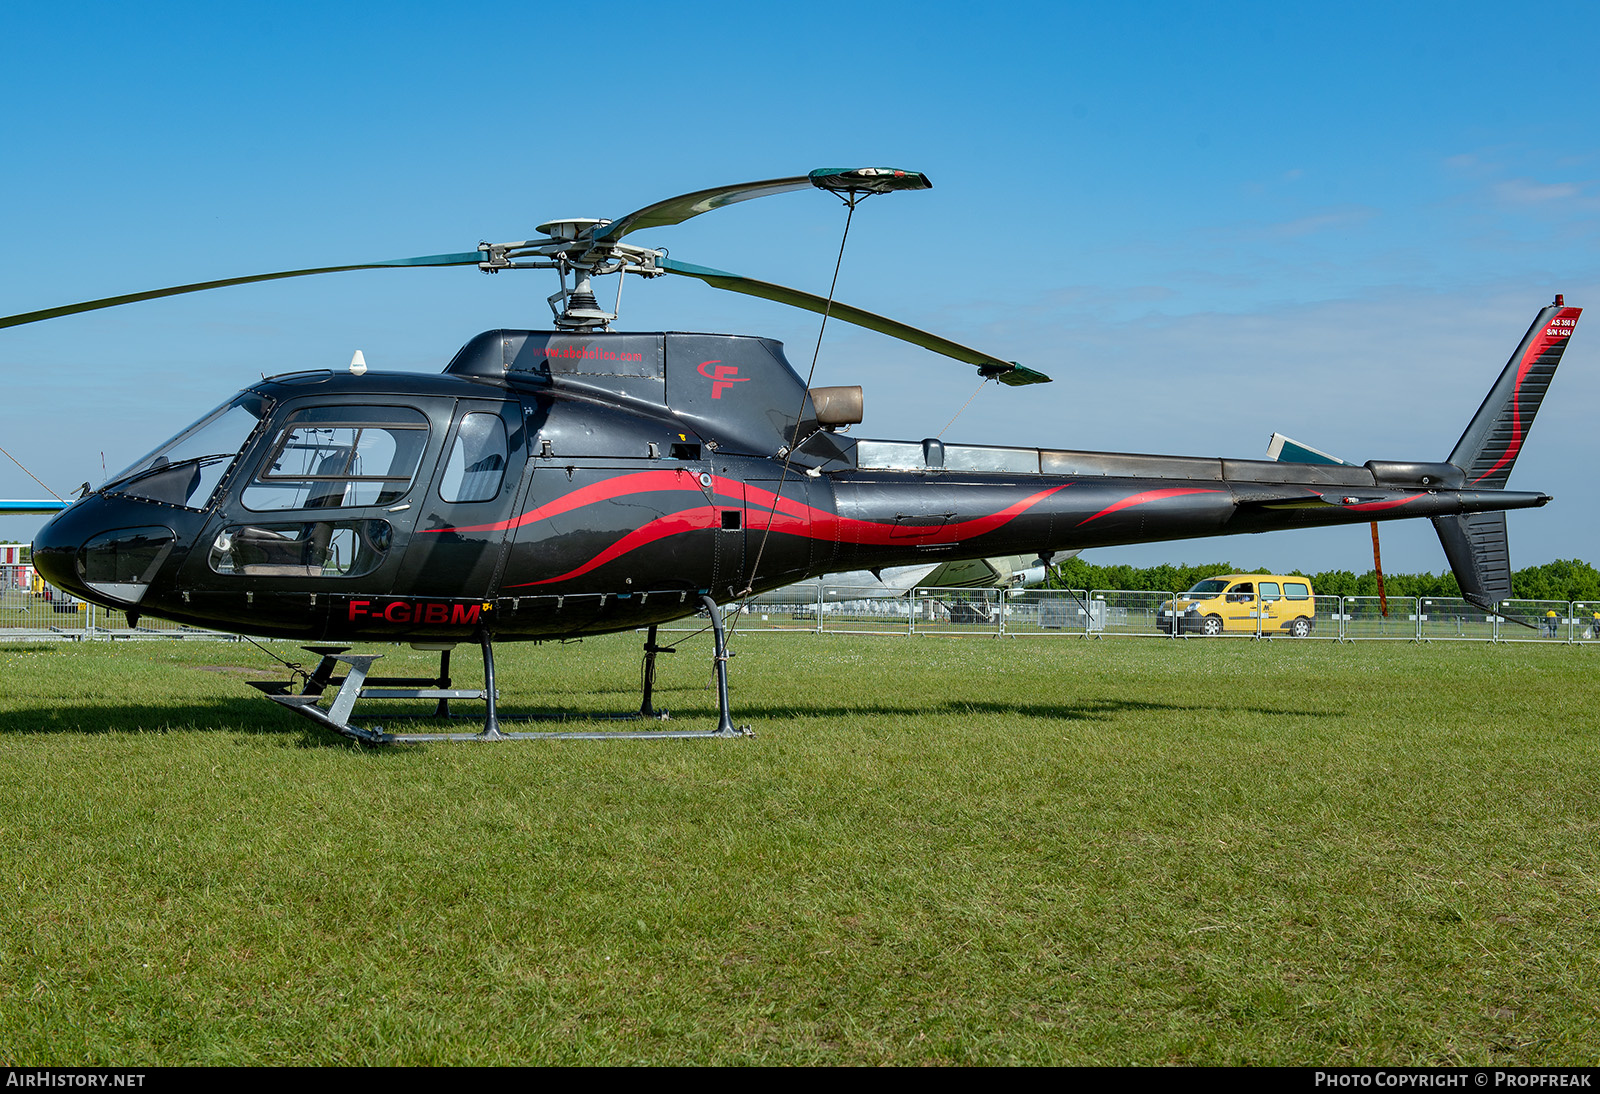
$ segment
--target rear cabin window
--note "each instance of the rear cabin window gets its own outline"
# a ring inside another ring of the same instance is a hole
[[[1260,596],[1262,600],[1269,601],[1274,601],[1280,598],[1280,590],[1278,582],[1264,582],[1260,582]]]
[[[1304,600],[1310,598],[1310,589],[1308,584],[1296,582],[1285,582],[1286,598],[1292,600]]]
[[[421,413],[408,407],[314,407],[294,413],[273,443],[267,458],[241,496],[244,507],[256,511],[384,506],[396,502],[409,491],[428,440],[427,420]]]
[[[507,434],[503,421],[496,413],[474,412],[463,415],[439,488],[440,497],[447,502],[473,502],[493,500],[499,492],[508,458]]]

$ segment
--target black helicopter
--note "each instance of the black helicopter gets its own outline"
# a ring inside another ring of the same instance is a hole
[[[349,655],[345,646],[309,647],[323,657],[300,693],[273,697],[345,735],[371,741],[554,736],[500,731],[492,644],[648,628],[643,714],[648,715],[657,625],[705,611],[715,634],[720,736],[732,734],[720,605],[828,572],[1184,538],[1422,517],[1431,518],[1466,598],[1490,611],[1511,592],[1504,510],[1546,505],[1549,495],[1503,489],[1581,311],[1557,299],[1541,311],[1447,460],[1334,465],[860,439],[839,431],[863,420],[860,387],[808,389],[775,342],[761,337],[684,333],[613,333],[591,285],[597,275],[678,276],[824,313],[976,366],[982,375],[1012,386],[1048,382],[1044,374],[831,299],[674,260],[623,237],[756,197],[816,187],[837,194],[852,208],[867,196],[930,186],[918,172],[868,168],[811,171],[810,175],[704,190],[651,205],[617,220],[562,220],[539,226],[540,238],[445,255],[271,273],[137,293],[1,318],[2,327],[203,289],[345,270],[416,266],[557,269],[561,288],[550,298],[555,330],[490,330],[471,339],[438,375],[316,371],[280,375],[252,385],[55,516],[33,541],[37,569],[63,591],[106,606],[204,627],[323,643],[402,641],[443,652],[438,680],[381,680],[367,676],[375,656]],[[391,697],[483,698],[488,708],[482,733],[393,735],[348,723],[360,694]],[[464,641],[480,644],[486,672],[482,692],[449,688],[449,647]],[[343,684],[329,710],[318,701],[331,685]]]

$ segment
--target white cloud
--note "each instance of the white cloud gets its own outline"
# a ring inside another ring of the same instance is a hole
[[[1377,217],[1379,212],[1372,207],[1357,205],[1346,205],[1320,211],[1271,226],[1266,230],[1268,234],[1279,239],[1298,238],[1322,232],[1348,229],[1365,223]]]
[[[1495,196],[1503,202],[1522,205],[1543,204],[1565,200],[1579,196],[1582,191],[1578,185],[1571,183],[1543,183],[1527,178],[1517,178],[1496,183],[1491,189]]]

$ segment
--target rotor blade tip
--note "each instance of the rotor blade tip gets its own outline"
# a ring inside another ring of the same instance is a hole
[[[922,190],[931,188],[931,181],[922,173],[900,169],[867,167],[863,168],[825,168],[812,170],[808,176],[815,187],[837,193],[861,192],[872,193],[884,193],[901,190]]]

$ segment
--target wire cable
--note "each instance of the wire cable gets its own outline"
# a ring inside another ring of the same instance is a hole
[[[989,381],[989,377],[985,377],[980,383],[969,398],[944,427],[939,432],[936,436],[941,439],[946,431],[950,428],[965,410],[974,400],[978,394]]]
[[[18,460],[2,447],[0,447],[0,453],[2,453],[22,470],[31,478],[48,492],[58,501],[66,502],[63,498],[36,476]]]
[[[290,670],[290,677],[289,686],[292,691],[296,677],[309,682],[310,674],[306,672],[302,664],[298,662],[292,662],[280,657],[248,635],[240,634],[240,638],[249,643]]]
[[[784,454],[781,473],[775,496],[781,499],[795,452],[801,442],[800,432],[805,406],[820,355],[820,350],[832,306],[855,208],[862,201],[871,196],[871,192],[853,190],[839,196],[848,209],[834,271],[821,321],[811,364],[803,388],[790,443]],[[735,606],[734,617],[728,624],[727,640],[731,640],[754,592],[754,586],[776,514],[775,510],[768,517],[745,587],[738,595],[741,601]]]

